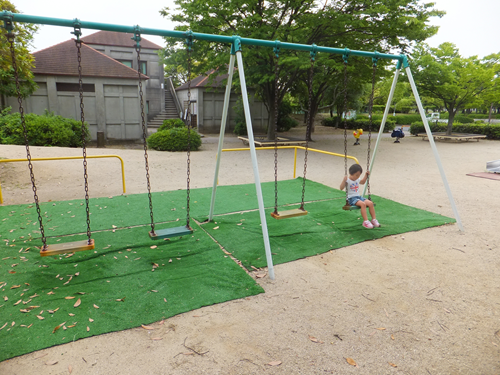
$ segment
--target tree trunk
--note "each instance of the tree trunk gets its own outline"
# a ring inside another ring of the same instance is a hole
[[[449,111],[449,116],[447,128],[446,135],[448,135],[448,136],[452,134],[452,127],[454,118],[456,114],[456,110],[454,111]]]
[[[489,114],[488,123],[491,124],[492,115],[493,103],[491,103],[490,106],[489,110]]]
[[[274,141],[275,139],[276,134],[275,131],[275,116],[278,116],[276,115],[274,106],[271,106],[270,109],[269,114],[268,123],[267,140],[271,140]]]

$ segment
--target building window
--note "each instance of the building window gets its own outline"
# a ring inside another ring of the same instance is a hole
[[[132,60],[116,60],[130,68],[132,68]]]
[[[71,83],[57,82],[56,85],[56,89],[57,91],[68,92],[79,92],[80,90],[80,85],[77,83]],[[83,92],[95,92],[95,85],[93,84],[83,84]]]
[[[147,61],[140,61],[140,70],[142,74],[147,75]]]

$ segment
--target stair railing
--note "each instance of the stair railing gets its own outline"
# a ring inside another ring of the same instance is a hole
[[[165,81],[166,86],[167,90],[171,92],[176,107],[177,113],[178,113],[180,118],[182,118],[183,109],[179,99],[176,93],[171,77],[167,77]]]

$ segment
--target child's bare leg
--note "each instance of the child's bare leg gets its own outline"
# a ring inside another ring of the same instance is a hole
[[[365,202],[364,202],[360,200],[356,202],[356,205],[360,207],[361,214],[363,218],[364,221],[368,220],[366,209],[366,207]]]
[[[376,217],[375,210],[373,202],[367,199],[364,202],[368,208],[372,219],[376,219]]]

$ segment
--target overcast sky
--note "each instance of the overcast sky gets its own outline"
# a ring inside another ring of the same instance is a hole
[[[173,0],[123,0],[119,1],[101,0],[88,0],[71,2],[67,0],[11,0],[19,11],[25,14],[55,18],[71,19],[78,18],[83,21],[115,24],[130,26],[137,25],[148,28],[173,30],[174,25],[161,16],[158,12],[165,7],[175,8]],[[500,39],[498,29],[498,17],[500,13],[500,0],[434,0],[437,9],[448,12],[442,19],[434,19],[430,22],[441,27],[438,34],[426,41],[435,48],[442,42],[451,42],[457,45],[462,56],[468,57],[474,55],[482,57],[492,53],[500,53]],[[51,26],[41,26],[40,30],[35,37],[35,51],[48,47],[71,38],[70,28]],[[161,37],[146,35],[146,39],[163,46],[163,42]],[[95,30],[83,30],[83,36],[91,34]]]

